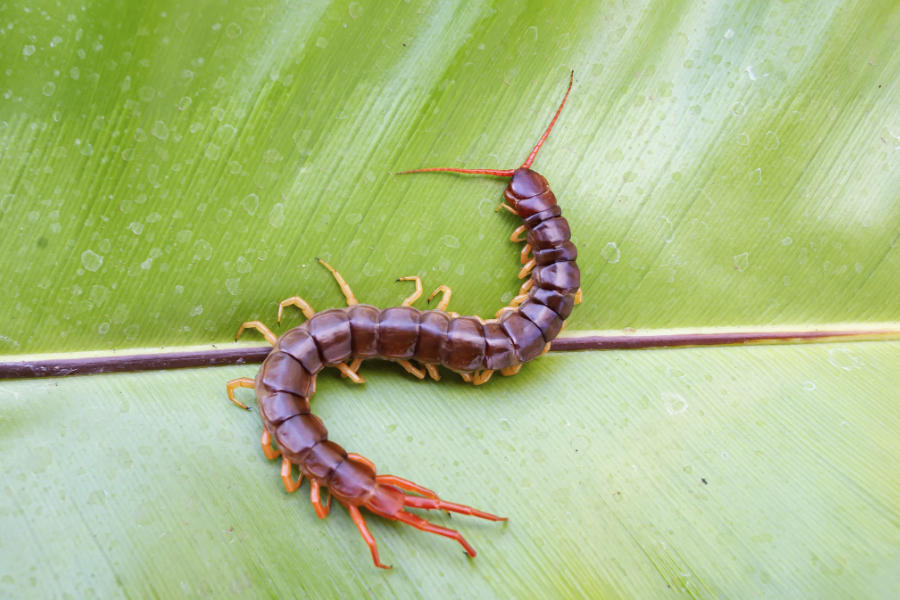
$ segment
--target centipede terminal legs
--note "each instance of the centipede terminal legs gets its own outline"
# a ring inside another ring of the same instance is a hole
[[[403,478],[392,475],[378,475],[376,478],[377,483],[394,485],[405,491],[416,493],[427,498],[439,500],[439,496],[433,491],[429,489]]]
[[[361,513],[358,507],[348,504],[344,504],[350,514],[352,519],[356,525],[365,542],[369,547],[376,567],[384,569],[391,569],[391,565],[385,565],[380,562],[376,541],[369,530]]]

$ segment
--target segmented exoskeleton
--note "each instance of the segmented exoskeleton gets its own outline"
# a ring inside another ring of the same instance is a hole
[[[510,239],[527,242],[521,253],[520,279],[530,276],[512,302],[489,320],[445,312],[452,291],[442,285],[432,295],[444,293],[436,309],[420,311],[410,305],[423,293],[419,277],[400,278],[416,282],[416,291],[398,307],[383,309],[359,303],[339,273],[320,260],[335,275],[349,306],[316,313],[302,298],[296,296],[279,303],[278,323],[286,306],[298,306],[309,320],[278,337],[258,321],[242,323],[237,336],[248,327],[260,330],[273,347],[254,380],[243,378],[227,383],[228,398],[244,408],[248,408],[233,397],[236,387],[254,387],[263,424],[262,445],[268,459],[282,456],[282,478],[288,493],[297,490],[304,476],[311,481],[311,500],[320,519],[327,515],[332,497],[348,508],[378,567],[389,568],[380,562],[376,542],[368,530],[359,507],[389,519],[398,520],[423,530],[458,540],[472,558],[477,553],[458,532],[431,523],[404,509],[413,508],[448,510],[496,521],[507,520],[466,506],[443,501],[432,491],[394,475],[377,475],[374,463],[329,441],[324,423],[310,412],[309,400],[315,391],[316,375],[325,367],[336,367],[358,384],[365,381],[356,373],[362,361],[373,357],[394,361],[422,380],[426,375],[409,361],[418,361],[436,381],[439,377],[436,365],[447,367],[477,385],[485,383],[496,370],[511,376],[525,363],[546,352],[580,298],[580,275],[568,225],[545,178],[529,168],[559,116],[573,84],[570,76],[569,88],[551,123],[523,165],[514,170],[435,168],[404,172],[442,171],[510,177],[501,206],[524,220]],[[323,506],[320,496],[322,486],[330,491],[329,502]],[[297,481],[291,478],[292,465],[297,465],[301,475]]]

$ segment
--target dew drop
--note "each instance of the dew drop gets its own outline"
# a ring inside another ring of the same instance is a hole
[[[673,393],[666,392],[661,394],[661,399],[668,412],[672,415],[680,414],[686,410],[688,405],[684,398],[681,395]]]
[[[193,260],[208,260],[212,257],[213,249],[209,243],[202,239],[198,239],[193,246]]]
[[[349,6],[349,12],[350,16],[354,19],[359,18],[364,12],[364,8],[360,3],[356,2],[352,2]],[[33,46],[32,49],[33,52]]]
[[[829,363],[838,368],[844,370],[849,371],[862,368],[863,364],[860,358],[851,351],[846,349],[832,349],[828,351],[828,359]]]
[[[90,250],[85,250],[80,257],[84,268],[92,272],[96,272],[99,269],[103,262],[103,257]]]
[[[249,215],[253,216],[255,213],[259,205],[259,199],[257,195],[251,193],[242,201],[242,205]]]
[[[167,139],[169,135],[169,130],[163,121],[156,121],[152,130],[151,134],[160,139],[163,140]]]
[[[280,203],[275,204],[270,212],[269,219],[269,223],[276,229],[281,227],[284,221],[284,216],[283,205],[284,204]]]
[[[310,130],[302,130],[295,132],[292,136],[298,151],[300,152],[302,156],[308,156],[311,152],[311,144],[310,144],[312,133]]]
[[[240,291],[240,277],[235,279],[226,279],[226,287],[230,294],[234,295],[238,295]]]
[[[216,133],[219,140],[223,143],[227,143],[232,140],[235,136],[236,132],[236,128],[229,124],[225,124],[218,128]]]
[[[609,263],[617,263],[620,258],[620,252],[617,246],[614,242],[609,242],[601,251],[601,256]]]

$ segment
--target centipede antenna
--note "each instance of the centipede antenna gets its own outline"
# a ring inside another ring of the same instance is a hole
[[[478,174],[505,177],[512,177],[514,170],[499,170],[477,169],[440,168],[427,168],[423,169],[411,170],[397,173],[397,175],[427,172],[449,172],[469,174]]]
[[[530,167],[542,145],[549,135],[562,111],[572,87],[574,76],[574,70],[572,70],[570,74],[570,82],[565,95],[557,111],[545,132],[538,142],[529,156],[520,168],[530,168]]]
[[[501,170],[481,169],[466,169],[439,167],[437,168],[428,168],[404,171],[395,174],[399,175],[428,172],[449,172],[467,174],[475,174],[505,177],[512,177],[516,169]],[[538,152],[552,130],[565,104],[572,87],[574,79],[574,69],[570,74],[570,82],[565,95],[557,111],[545,132],[536,145],[527,159],[520,168],[526,169],[530,168]]]

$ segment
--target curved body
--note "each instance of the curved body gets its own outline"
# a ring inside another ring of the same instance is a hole
[[[580,281],[576,249],[570,240],[570,229],[545,179],[531,169],[517,170],[503,196],[522,217],[536,262],[528,297],[517,310],[505,311],[498,319],[485,322],[470,316],[453,317],[440,310],[421,310],[405,306],[382,309],[365,304],[333,309],[315,314],[306,322],[280,336],[256,377],[255,388],[263,423],[287,459],[297,465],[304,476],[326,487],[341,503],[363,505],[377,493],[375,470],[363,463],[350,460],[343,448],[328,439],[327,431],[321,420],[310,412],[309,399],[315,391],[316,374],[325,366],[335,366],[349,359],[415,360],[423,364],[438,364],[461,373],[507,369],[535,359],[558,334],[572,310]]]
[[[248,326],[262,332],[273,346],[254,380],[241,378],[227,384],[229,399],[247,409],[234,396],[235,387],[254,387],[264,428],[261,442],[267,458],[282,456],[282,480],[288,493],[298,489],[303,478],[309,479],[311,500],[319,518],[327,516],[332,496],[346,506],[372,553],[376,566],[387,568],[378,558],[377,546],[360,512],[360,506],[381,516],[457,540],[473,558],[476,552],[458,532],[431,523],[405,509],[412,508],[445,510],[497,521],[507,520],[469,507],[441,500],[433,491],[394,475],[377,475],[375,465],[360,455],[350,454],[330,439],[322,420],[311,413],[309,400],[315,392],[317,374],[325,367],[336,367],[358,384],[365,381],[355,373],[363,360],[378,358],[395,361],[420,380],[426,376],[409,362],[421,363],[435,381],[439,378],[437,366],[448,367],[476,385],[484,384],[495,370],[513,376],[522,365],[546,352],[580,298],[580,273],[576,263],[577,251],[570,239],[570,229],[545,178],[529,168],[564,106],[568,91],[549,126],[521,168],[508,170],[433,168],[405,172],[442,171],[510,177],[501,206],[523,220],[511,240],[528,243],[522,251],[520,278],[531,275],[511,303],[490,320],[444,312],[451,292],[445,285],[434,291],[445,294],[435,310],[421,311],[409,305],[422,293],[419,277],[400,278],[416,281],[416,292],[404,301],[402,306],[383,309],[360,304],[338,272],[322,261],[339,283],[349,306],[316,313],[299,295],[280,302],[279,321],[285,305],[300,307],[309,320],[278,338],[258,320],[242,324],[237,336]],[[330,491],[329,503],[323,507],[319,493],[324,486]],[[297,481],[290,477],[295,464],[302,476]]]

